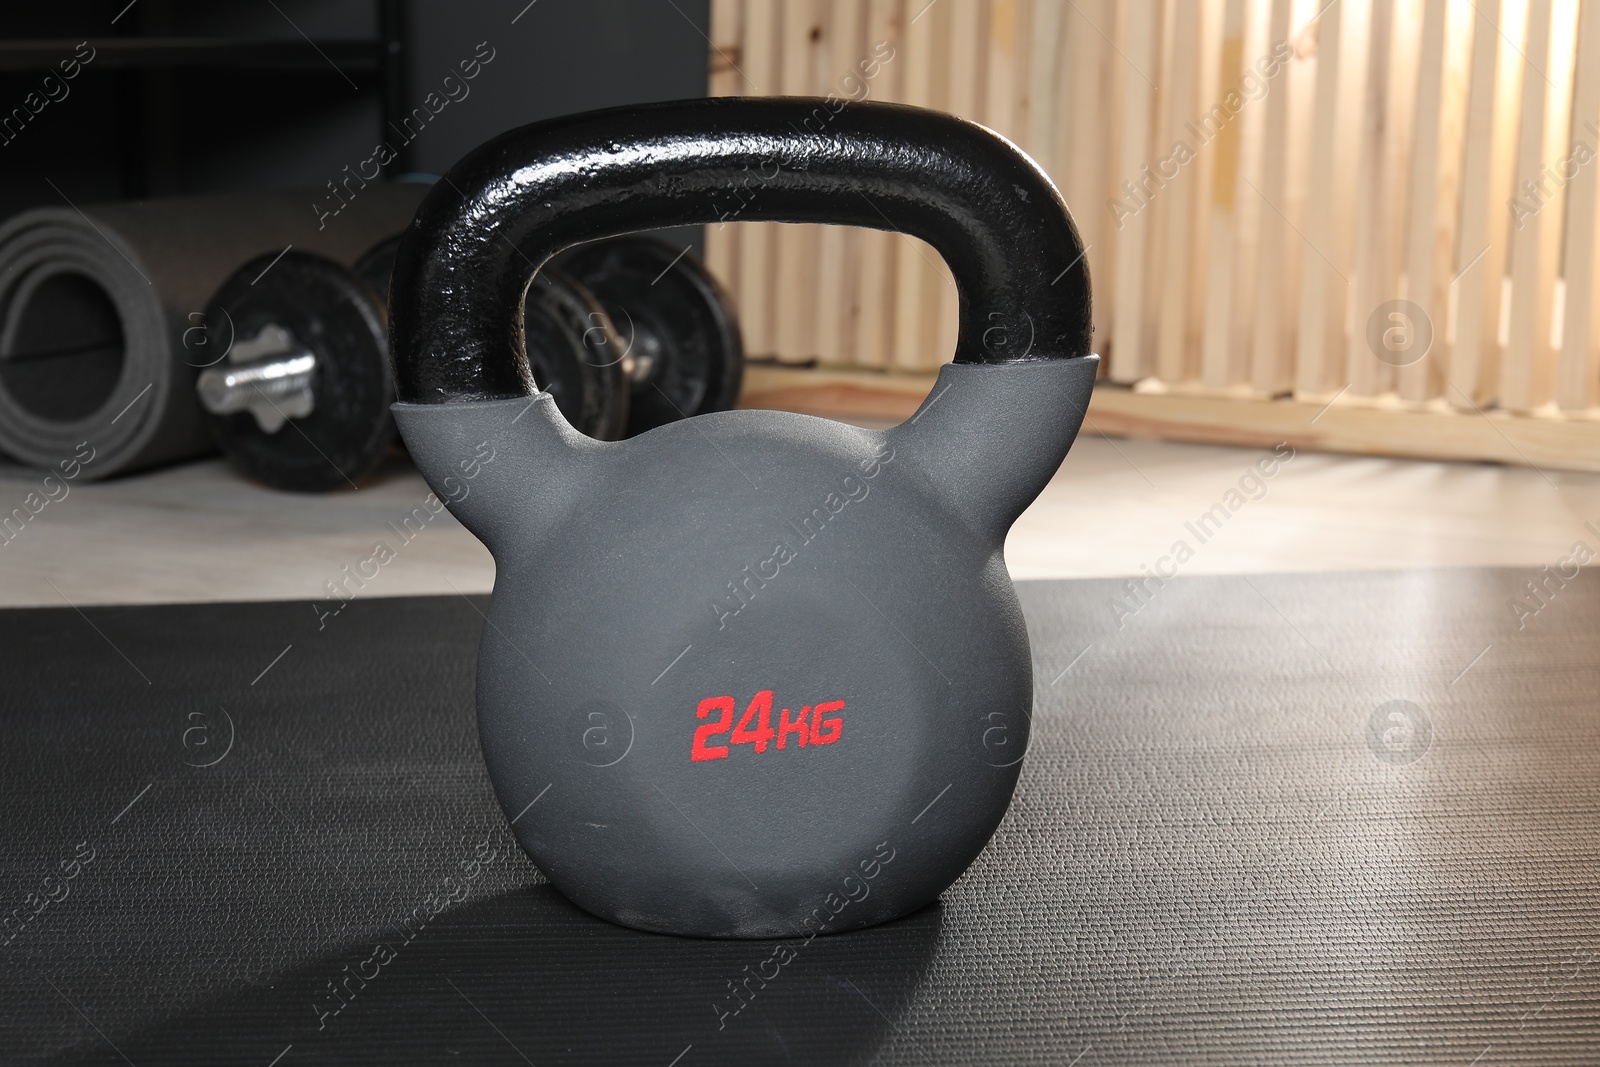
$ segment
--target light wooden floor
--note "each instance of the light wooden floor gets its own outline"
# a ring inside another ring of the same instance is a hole
[[[1142,566],[1155,566],[1182,539],[1195,552],[1179,573],[1209,574],[1477,565],[1541,566],[1565,557],[1579,538],[1600,550],[1600,475],[1535,471],[1523,468],[1299,453],[1260,489],[1203,542],[1186,526],[1227,497],[1263,452],[1253,449],[1104,438],[1086,430],[1051,485],[1015,527],[1006,551],[1016,578],[1139,575]],[[108,482],[72,485],[66,497],[49,504],[11,541],[0,546],[0,606],[319,598],[324,583],[368,556],[377,540],[398,541],[386,527],[418,506],[428,489],[408,463],[396,460],[371,486],[324,496],[279,494],[252,486],[232,474],[218,459]],[[444,513],[369,582],[363,596],[486,591],[492,587],[493,565],[485,549]],[[9,513],[38,482],[33,473],[0,469],[0,514]]]
[[[1475,463],[1438,462],[1299,452],[1241,507],[1202,544],[1187,526],[1220,501],[1266,450],[1117,439],[1088,434],[1082,437],[1048,489],[1015,526],[1006,553],[1016,578],[1132,574],[1170,552],[1175,540],[1186,540],[1195,552],[1181,573],[1210,574],[1490,565],[1540,566],[1564,557],[1581,537],[1600,555],[1600,532],[1584,529],[1586,521],[1600,529],[1600,476]]]

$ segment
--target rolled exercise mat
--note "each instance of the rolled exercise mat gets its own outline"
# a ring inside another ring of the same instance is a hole
[[[316,209],[326,195],[304,190],[236,193],[30,210],[0,225],[0,451],[29,466],[50,468],[87,441],[95,451],[82,476],[99,478],[201,455],[213,449],[195,392],[197,370],[223,355],[204,343],[203,312],[216,289],[243,263],[291,247],[353,266],[365,252],[407,226],[427,186],[374,183],[355,191],[337,215]]]

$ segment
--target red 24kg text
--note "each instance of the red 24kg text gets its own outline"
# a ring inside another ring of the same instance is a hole
[[[751,744],[756,753],[764,753],[775,739],[776,750],[783,750],[791,743],[799,747],[826,745],[839,741],[843,726],[841,712],[846,706],[845,700],[837,700],[805,706],[795,716],[788,707],[780,710],[776,732],[773,727],[773,690],[764,690],[757,693],[746,707],[736,726],[732,724],[736,703],[731,695],[703,699],[697,707],[697,718],[704,721],[694,732],[691,753],[691,761],[708,761],[728,758],[730,751],[729,745]],[[727,734],[728,744],[711,744],[715,738]]]

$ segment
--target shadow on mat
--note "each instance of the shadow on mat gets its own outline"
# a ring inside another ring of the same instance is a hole
[[[645,934],[612,925],[578,910],[548,885],[537,885],[445,911],[407,943],[399,933],[382,946],[362,943],[177,1014],[160,1023],[127,1034],[95,1035],[50,1063],[250,1064],[254,1067],[361,1063],[654,1064],[853,1063],[867,1061],[894,1031],[921,981],[938,940],[943,918],[937,903],[903,920],[841,935],[782,941],[709,941]]]

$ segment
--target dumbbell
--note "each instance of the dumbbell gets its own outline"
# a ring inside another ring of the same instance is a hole
[[[398,237],[371,249],[351,270],[315,255],[288,252],[274,263],[267,256],[241,267],[218,291],[205,315],[208,349],[226,354],[199,374],[197,388],[215,439],[235,467],[275,489],[322,492],[355,482],[373,470],[396,439],[388,409],[394,398],[387,348],[387,289]],[[567,261],[539,272],[525,294],[524,325],[532,372],[573,426],[598,440],[614,440],[681,417],[730,407],[737,396],[743,353],[736,322],[714,281],[695,258],[653,238],[627,238],[585,248]],[[610,306],[572,275],[574,268],[593,280]],[[626,337],[613,326],[612,309],[627,326]],[[639,418],[629,418],[634,399],[639,397]]]
[[[621,339],[628,357],[627,370],[631,392],[626,436],[631,437],[678,419],[732,408],[740,393],[744,360],[741,334],[728,299],[714,278],[691,252],[660,239],[646,236],[626,236],[582,246],[556,259],[560,268],[596,297]]]

